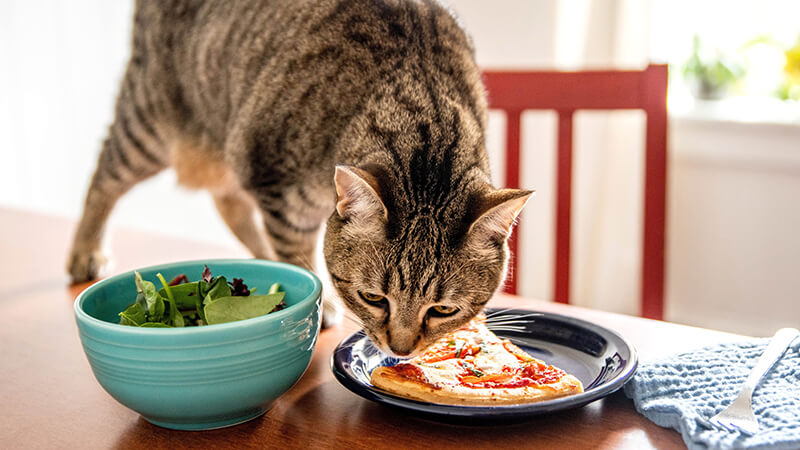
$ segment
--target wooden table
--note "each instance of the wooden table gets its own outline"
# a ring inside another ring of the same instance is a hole
[[[441,424],[417,418],[412,413],[367,401],[345,389],[333,377],[329,365],[332,349],[355,328],[349,323],[321,333],[310,367],[298,384],[278,400],[266,415],[250,422],[226,429],[202,432],[181,432],[155,427],[110,397],[95,380],[80,345],[72,309],[75,296],[89,284],[70,286],[63,267],[74,226],[74,221],[0,208],[0,350],[0,448],[174,448],[185,447],[222,448],[418,448],[683,448],[679,433],[656,426],[635,411],[632,403],[620,392],[582,408],[536,418],[523,423],[486,426]],[[734,340],[739,336],[712,331],[516,297],[498,296],[491,305],[529,308],[575,316],[615,329],[636,345],[643,360],[704,345]],[[111,248],[117,262],[113,273],[175,260],[247,256],[243,249],[220,247],[198,242],[111,228]]]

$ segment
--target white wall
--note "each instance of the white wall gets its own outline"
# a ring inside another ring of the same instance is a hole
[[[0,191],[3,202],[74,213],[79,205],[82,193],[88,180],[88,171],[110,118],[115,92],[126,58],[131,6],[128,2],[81,1],[73,2],[16,0],[0,3],[0,92],[0,156],[9,168],[0,179]]]
[[[753,123],[724,120],[703,120],[688,115],[672,118],[668,216],[667,317],[671,320],[758,335],[768,335],[779,327],[800,325],[800,189],[800,122],[780,124]]]
[[[117,89],[128,58],[133,1],[79,0],[66,2],[58,0],[4,0],[0,5],[0,140],[0,157],[7,169],[0,179],[0,204],[78,217],[102,140],[112,119]],[[206,193],[189,191],[176,187],[174,175],[170,170],[136,187],[119,202],[112,216],[111,223],[226,243],[239,245],[214,210],[213,202]],[[180,218],[186,211],[191,211],[199,217],[190,230],[184,229]]]

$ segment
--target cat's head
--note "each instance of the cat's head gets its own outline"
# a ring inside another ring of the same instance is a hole
[[[508,255],[507,239],[514,222],[532,192],[512,189],[493,190],[487,183],[454,194],[458,197],[445,209],[419,207],[409,212],[393,193],[397,186],[387,186],[378,168],[367,170],[339,165],[336,170],[335,181],[338,198],[335,210],[327,224],[324,253],[333,284],[343,302],[361,321],[368,336],[384,351],[399,356],[414,355],[447,333],[467,322],[480,312],[504,279]]]

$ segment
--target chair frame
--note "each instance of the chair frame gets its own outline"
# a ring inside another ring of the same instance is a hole
[[[652,64],[642,71],[592,71],[570,72],[544,71],[483,71],[483,79],[488,92],[489,108],[504,111],[507,116],[505,186],[511,188],[520,188],[520,117],[525,110],[555,110],[558,116],[558,137],[556,177],[555,260],[554,285],[555,302],[569,303],[571,200],[573,117],[576,110],[618,110],[637,109],[646,112],[646,126],[642,279],[641,286],[641,316],[662,320],[664,300],[667,155],[667,94],[668,66]],[[511,250],[510,270],[506,291],[513,294],[517,292],[518,239],[513,235],[509,242]]]

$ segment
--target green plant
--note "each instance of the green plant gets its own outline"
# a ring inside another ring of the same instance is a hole
[[[800,36],[795,45],[785,51],[785,60],[784,73],[785,77],[784,82],[779,89],[778,96],[785,100],[789,99],[796,100],[800,100]]]
[[[718,99],[725,96],[736,82],[741,79],[744,74],[743,68],[718,51],[711,52],[703,48],[699,35],[694,35],[692,56],[683,64],[681,69],[684,80],[688,83],[695,97],[703,99]]]

